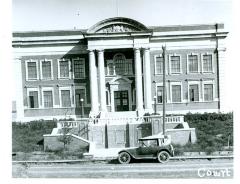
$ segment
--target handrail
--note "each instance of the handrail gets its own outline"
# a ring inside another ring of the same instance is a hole
[[[66,127],[71,128],[78,127],[80,123],[87,124],[91,123],[94,124],[111,124],[111,122],[118,123],[128,123],[130,124],[138,122],[142,123],[143,122],[162,121],[162,119],[163,117],[159,115],[150,115],[152,116],[134,117],[124,117],[118,118],[120,117],[97,118],[84,118],[77,120],[58,121],[57,126],[59,128]],[[184,121],[184,116],[168,116],[165,118],[165,122],[168,123],[183,123]]]

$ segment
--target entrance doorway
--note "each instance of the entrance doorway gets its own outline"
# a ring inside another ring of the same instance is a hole
[[[128,92],[127,90],[125,91],[114,91],[114,97],[115,107],[115,111],[129,111],[129,105]]]

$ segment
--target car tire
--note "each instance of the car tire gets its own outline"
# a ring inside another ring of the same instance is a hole
[[[157,156],[158,162],[163,163],[165,163],[169,161],[170,155],[167,151],[160,151]]]
[[[118,157],[118,159],[119,163],[124,164],[129,164],[131,160],[131,157],[129,153],[125,152],[121,152]]]

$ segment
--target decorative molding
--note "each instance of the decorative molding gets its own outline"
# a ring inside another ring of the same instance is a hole
[[[128,32],[132,32],[139,31],[133,27],[124,25],[122,24],[114,24],[116,25],[111,25],[107,26],[102,29],[99,30],[95,33],[115,33]]]
[[[115,18],[106,19],[97,23],[90,28],[88,29],[87,33],[116,33],[129,32],[144,31],[148,31],[147,27],[135,20],[127,18],[121,17],[113,17]]]

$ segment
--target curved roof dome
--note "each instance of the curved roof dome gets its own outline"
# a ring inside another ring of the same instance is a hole
[[[146,26],[135,20],[129,18],[121,17],[115,17],[113,18],[106,19],[104,20],[99,22],[88,29],[87,33],[111,33],[128,32],[133,32],[144,31],[148,30]]]

